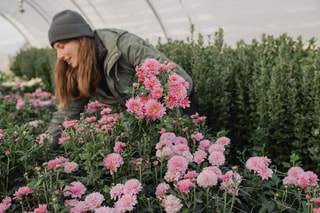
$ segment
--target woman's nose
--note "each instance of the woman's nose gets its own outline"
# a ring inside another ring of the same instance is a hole
[[[58,50],[57,53],[57,59],[60,60],[64,60],[64,56],[61,50]]]

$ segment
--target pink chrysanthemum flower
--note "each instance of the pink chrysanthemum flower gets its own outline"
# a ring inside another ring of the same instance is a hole
[[[90,208],[87,202],[83,201],[79,201],[74,207],[70,209],[70,213],[77,213],[87,212],[91,209]]]
[[[211,142],[209,140],[205,139],[201,141],[200,142],[198,148],[200,150],[202,150],[208,152],[210,145],[211,147]]]
[[[86,189],[84,185],[80,182],[79,181],[75,181],[71,183],[71,186],[65,186],[64,190],[63,190],[65,198],[66,197],[71,195],[72,198],[81,198],[81,196],[85,193]]]
[[[47,208],[47,204],[39,204],[38,208],[34,209],[34,213],[47,213],[48,212]]]
[[[60,137],[58,143],[58,144],[62,144],[67,141],[70,140],[70,136],[66,137]]]
[[[126,101],[126,105],[128,113],[129,112],[133,112],[138,115],[139,115],[143,114],[144,110],[144,106],[143,102],[142,102],[140,97],[135,97],[137,98],[131,98]]]
[[[112,110],[111,108],[104,108],[100,113],[101,115],[105,115],[109,114]]]
[[[49,161],[47,167],[49,169],[54,169],[52,170],[56,171],[56,167],[57,165],[61,165],[63,167],[65,162],[69,162],[67,161],[70,160],[63,157],[57,157],[56,159],[52,160]]]
[[[219,138],[216,140],[216,143],[224,146],[229,145],[231,140],[227,137],[224,136]]]
[[[22,186],[24,187],[19,187],[18,191],[15,191],[14,195],[13,193],[14,198],[12,199],[20,199],[23,197],[21,196],[27,195],[33,191],[32,189],[27,186]]]
[[[173,156],[174,156],[174,153],[172,149],[168,147],[163,147],[162,149],[158,149],[156,152],[156,156],[159,158],[162,158],[168,156],[168,157]]]
[[[113,172],[117,172],[117,170],[120,166],[124,164],[123,158],[118,154],[116,153],[110,153],[112,154],[108,154],[103,160],[103,161],[105,165],[105,167],[106,167],[110,170],[110,174],[113,175]]]
[[[165,98],[165,103],[167,108],[172,109],[176,107],[180,106],[180,103],[178,99],[171,94],[168,94]]]
[[[197,176],[198,178],[199,174],[199,172],[198,174],[195,170],[193,171],[188,171],[187,174],[184,175],[184,178],[187,178],[192,180],[192,181],[196,179]]]
[[[209,170],[212,171],[216,174],[217,174],[218,178],[221,174],[222,176],[222,172],[221,171],[218,167],[214,166],[211,166],[203,168],[202,172],[203,171]]]
[[[191,137],[191,138],[197,140],[195,141],[200,141],[205,137],[201,134],[203,133],[196,132],[192,134]]]
[[[161,118],[165,113],[166,115],[166,109],[163,105],[163,104],[154,99],[150,99],[145,105],[145,110],[146,116],[152,119],[152,120],[156,120],[157,118]]]
[[[124,193],[124,184],[116,184],[116,185],[112,187],[110,191],[110,195],[111,199],[115,200],[116,199],[121,197]]]
[[[43,133],[37,136],[38,139],[39,137],[39,142],[40,146],[43,146],[44,144],[44,142],[47,138],[47,141],[50,137],[50,135],[46,133]]]
[[[308,171],[306,172],[309,177],[309,183],[311,184],[315,184],[316,185],[318,181],[319,180],[317,175],[311,171]]]
[[[138,181],[140,180],[135,179],[131,179],[127,181],[126,182],[124,186],[124,193],[127,194],[134,194],[134,195],[139,193],[142,189],[142,186],[140,182]]]
[[[133,210],[135,205],[137,204],[137,200],[136,195],[128,194],[124,194],[115,204],[115,208],[120,212],[118,213],[123,213],[127,211],[131,211]]]
[[[207,156],[207,153],[206,152],[202,150],[199,150],[195,152],[194,155],[193,161],[197,163],[197,164],[201,164]]]
[[[163,93],[163,89],[160,87],[156,88],[154,88],[151,92],[151,97],[155,99],[158,99],[162,97]]]
[[[167,164],[168,170],[174,172],[178,172],[185,173],[186,169],[187,171],[188,164],[187,160],[184,157],[180,156],[174,156],[169,159]]]
[[[309,181],[309,175],[307,173],[303,172],[304,173],[299,174],[297,178],[297,184],[302,188],[304,188],[308,185]]]
[[[208,151],[211,155],[212,152],[219,152],[223,153],[225,151],[225,147],[223,145],[215,143],[214,143],[209,147]]]
[[[288,176],[283,179],[283,184],[286,185],[291,184],[297,186],[298,184],[297,185],[297,181],[296,177],[290,176]]]
[[[180,100],[179,102],[184,99],[187,95],[187,91],[185,87],[180,84],[181,85],[175,85],[169,86],[169,89],[168,94],[169,94],[173,97],[178,100]]]
[[[62,125],[65,129],[70,129],[71,127],[75,128],[76,126],[76,120],[69,120],[71,121],[67,120],[63,122]]]
[[[77,163],[73,162],[68,162],[64,163],[64,172],[66,173],[70,173],[78,170],[78,168],[79,168]]]
[[[175,186],[179,191],[186,194],[189,193],[189,189],[190,187],[194,187],[194,183],[189,179],[185,179],[178,181],[178,182]]]
[[[258,173],[262,178],[262,180],[266,179],[267,180],[268,178],[272,178],[273,171],[271,170],[273,169],[266,168],[264,169],[262,169],[258,171]]]
[[[102,203],[105,199],[101,193],[97,192],[94,192],[86,196],[85,201],[88,205],[90,210],[93,211],[97,208],[99,208],[100,207]]]
[[[123,152],[123,148],[126,147],[126,144],[119,141],[116,141],[115,145],[113,150],[114,150],[115,153],[119,154]]]
[[[161,82],[154,76],[150,76],[150,77],[145,79],[144,84],[146,89],[152,91],[157,88],[160,88],[161,86]]]
[[[173,150],[175,154],[179,155],[183,153],[184,152],[189,151],[189,149],[188,145],[183,144],[180,144],[172,146],[172,150]]]
[[[174,141],[176,137],[175,133],[171,132],[166,132],[164,133],[160,136],[159,142],[160,140],[160,142],[163,141],[167,141],[167,140],[172,142]]]
[[[8,208],[9,210],[9,208],[11,204],[9,205],[3,204],[5,203],[0,203],[0,213],[4,213]]]
[[[183,207],[182,203],[180,199],[173,195],[168,195],[162,200],[161,205],[167,213],[178,213],[181,209]]]
[[[156,196],[158,196],[162,197],[166,196],[167,190],[170,189],[170,185],[166,183],[162,183],[158,184],[158,185],[156,189],[156,193],[155,191]]]
[[[225,157],[223,153],[219,152],[214,152],[216,151],[212,152],[209,156],[208,159],[212,166],[219,166],[223,165],[225,161]]]
[[[186,138],[184,137],[178,136],[174,139],[173,143],[176,145],[182,144],[187,145],[188,145],[188,142]]]
[[[67,206],[75,206],[80,202],[76,199],[72,199],[70,200],[66,200],[65,199],[64,204],[67,208]]]
[[[169,85],[179,85],[184,82],[185,82],[184,78],[183,78],[177,74],[175,73],[171,74],[173,75],[169,75]],[[187,87],[186,89],[188,89]]]
[[[218,180],[218,176],[213,171],[207,170],[205,170],[201,172],[197,178],[197,184],[202,187],[205,188],[211,187],[212,186],[217,185]]]
[[[304,170],[300,167],[291,167],[288,171],[288,176],[296,177],[297,178],[299,174],[304,173]]]
[[[179,181],[183,176],[184,175],[180,172],[176,172],[168,170],[165,175],[164,178],[167,182]]]
[[[250,170],[253,170],[256,174],[259,170],[267,168],[269,164],[271,161],[271,160],[265,157],[252,157],[248,159],[246,163],[246,167]]]
[[[144,71],[144,73],[150,73],[154,75],[158,75],[160,72],[161,67],[161,63],[155,59],[149,58],[150,59],[146,59],[142,66],[142,68]]]

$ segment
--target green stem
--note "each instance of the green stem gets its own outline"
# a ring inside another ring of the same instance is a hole
[[[195,213],[196,203],[196,186],[194,186],[194,195],[193,200],[194,198],[194,205],[193,210]]]
[[[227,198],[227,189],[225,189],[224,198],[224,208],[223,212],[225,213],[226,212]]]
[[[9,173],[10,163],[10,159],[8,156],[7,169],[6,180],[5,193],[7,194],[8,187]]]

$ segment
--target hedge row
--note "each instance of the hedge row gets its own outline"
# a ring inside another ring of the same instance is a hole
[[[302,166],[319,173],[320,158],[318,154],[320,149],[319,131],[320,97],[320,69],[319,50],[315,45],[315,40],[311,39],[308,44],[304,44],[300,36],[296,40],[285,34],[277,38],[262,34],[261,41],[253,40],[251,45],[239,40],[236,47],[231,47],[224,43],[222,28],[213,36],[204,37],[201,34],[196,42],[193,38],[193,32],[187,41],[173,40],[161,44],[160,39],[156,47],[171,59],[183,67],[194,79],[196,92],[199,99],[199,114],[207,116],[207,122],[212,131],[229,130],[228,136],[233,142],[230,159],[235,162],[243,159],[244,156],[261,155],[266,155],[276,163],[289,168],[289,163]],[[52,52],[37,54],[37,60],[32,59],[24,60],[29,56],[28,52],[45,51],[32,49],[18,54],[12,70],[17,74],[33,75],[44,78],[49,83],[47,72],[51,69]]]

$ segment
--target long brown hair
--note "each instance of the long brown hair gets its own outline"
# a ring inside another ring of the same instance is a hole
[[[57,60],[55,68],[55,93],[57,100],[59,104],[59,108],[64,108],[69,109],[68,100],[75,100],[81,98],[87,98],[94,92],[101,80],[101,76],[97,60],[95,46],[95,40],[91,38],[84,37],[83,42],[80,43],[79,52],[79,64],[77,68],[73,68],[66,63],[65,61],[61,60]],[[65,43],[69,42],[71,40],[67,40],[62,42]]]

